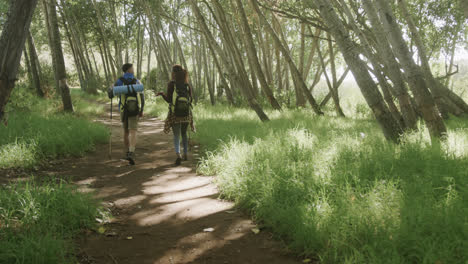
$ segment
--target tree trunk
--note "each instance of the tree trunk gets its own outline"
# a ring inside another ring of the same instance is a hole
[[[340,105],[338,90],[336,88],[336,72],[335,68],[334,67],[334,60],[335,60],[334,56],[333,47],[329,45],[330,52],[330,56],[331,56],[330,60],[332,67],[332,72],[335,72],[331,75],[334,76],[332,81],[330,81],[330,79],[326,71],[326,67],[324,59],[320,50],[320,48],[317,49],[323,70],[323,74],[324,74],[331,98],[332,98],[334,103],[336,112],[338,116],[343,117],[345,117],[344,113]]]
[[[256,112],[261,121],[266,121],[270,120],[267,115],[266,115],[261,107],[255,99],[247,89],[242,83],[229,62],[225,56],[223,56],[223,52],[221,48],[217,43],[209,30],[204,18],[201,13],[195,0],[189,0],[193,11],[204,34],[207,40],[207,43],[210,50],[213,50],[212,53],[216,50],[220,57],[224,62],[224,66],[228,69],[228,71],[236,81],[236,83],[241,84],[240,88],[244,95],[247,99],[250,107]]]
[[[260,20],[264,23],[265,28],[270,34],[275,42],[281,50],[284,56],[290,67],[291,73],[295,81],[295,85],[297,85],[299,89],[301,89],[307,97],[315,113],[319,115],[324,115],[312,94],[308,91],[307,86],[304,81],[291,56],[288,49],[283,46],[282,42],[274,31],[270,24],[269,24],[264,16],[255,0],[249,0],[252,6],[258,15]]]
[[[283,91],[283,74],[281,64],[282,64],[281,53],[280,49],[275,45],[276,67],[277,85],[277,95],[281,95],[281,94]]]
[[[402,131],[398,123],[394,119],[382,98],[382,96],[378,91],[378,89],[367,69],[367,65],[360,57],[359,46],[353,42],[348,32],[336,13],[336,12],[332,5],[326,0],[318,0],[311,3],[319,10],[321,16],[326,24],[329,25],[330,32],[334,37],[342,53],[344,58],[355,78],[360,88],[362,93],[383,131],[386,138],[395,142],[398,142],[399,138],[402,133]]]
[[[433,75],[429,63],[429,59],[426,52],[426,48],[420,36],[419,32],[414,23],[410,13],[407,9],[406,0],[398,0],[399,7],[402,12],[404,19],[406,20],[417,48],[419,57],[421,62],[423,72],[430,90],[438,106],[440,111],[445,118],[448,118],[447,111],[455,115],[459,116],[467,111],[468,111],[468,106],[461,98],[457,98],[462,101],[462,105],[459,106],[448,97],[447,98],[447,93],[452,92],[444,86]]]
[[[108,70],[108,69],[105,57],[106,56],[103,51],[103,49],[100,44],[99,47],[99,51],[101,58],[102,63],[104,70],[105,77],[106,81],[106,84],[109,85],[113,82],[112,81],[110,78],[110,70]]]
[[[47,0],[42,0],[42,4],[45,22],[47,29],[47,30],[49,49],[53,46],[52,33],[50,29],[51,28],[49,16],[48,4]],[[59,86],[59,77],[57,76],[58,72],[56,69],[56,54],[50,50],[51,55],[52,59],[52,67],[54,72],[55,86],[57,92],[60,93]]]
[[[268,84],[264,74],[261,68],[260,62],[258,57],[257,52],[252,35],[252,31],[251,31],[245,11],[241,0],[236,0],[238,10],[240,14],[239,15],[244,31],[244,38],[247,49],[248,55],[248,59],[250,60],[253,67],[253,71],[255,72],[256,76],[260,82],[261,87],[263,92],[264,92],[273,108],[277,110],[282,110],[280,105],[274,96],[273,92]]]
[[[205,45],[205,41],[202,40],[202,44],[201,45],[203,52],[203,59],[204,75],[208,90],[209,94],[210,101],[211,105],[215,105],[216,101],[215,100],[214,87],[213,87],[209,71],[208,63],[207,58],[206,50]]]
[[[44,97],[44,93],[41,87],[41,73],[39,67],[39,62],[37,52],[35,46],[34,40],[31,33],[29,31],[28,33],[27,42],[28,44],[29,52],[31,67],[33,81],[36,92],[39,97]]]
[[[105,56],[104,57],[106,61],[106,64],[109,70],[109,74],[112,73],[112,77],[114,80],[117,79],[116,68],[112,61],[110,53],[110,47],[108,43],[108,39],[104,26],[104,24],[101,12],[97,5],[96,0],[92,0],[93,6],[96,12],[98,24],[98,26],[102,41],[103,45],[103,51]]]
[[[30,58],[26,46],[23,50],[23,53],[24,63],[26,67],[27,77],[28,75],[29,88],[34,89],[34,83],[32,75],[32,71],[31,67]]]
[[[138,21],[137,32],[136,44],[137,48],[136,73],[136,77],[137,79],[141,79],[141,75],[140,66],[141,65],[140,60],[142,51],[140,43],[141,35],[141,18],[139,17],[137,21]]]
[[[385,67],[388,76],[393,84],[393,89],[400,106],[401,113],[404,119],[405,127],[411,130],[416,129],[417,125],[417,115],[411,102],[412,99],[408,92],[404,78],[401,72],[400,67],[393,53],[390,45],[387,41],[387,37],[382,25],[370,0],[364,0],[362,5],[367,14],[371,25],[371,31],[375,34],[377,55],[379,55]]]
[[[149,38],[148,43],[148,48],[147,65],[147,76],[146,85],[151,88],[152,87],[151,80],[151,53],[152,49],[151,45],[151,41]]]
[[[73,55],[75,63],[75,67],[79,78],[81,90],[85,92],[86,92],[87,88],[87,81],[89,77],[86,72],[86,77],[82,76],[85,71],[82,69],[84,68],[82,62],[81,58],[82,57],[77,54],[82,52],[78,51],[79,47],[77,47],[77,43],[73,37],[72,37],[70,32],[69,27],[66,22],[67,22],[63,12],[62,15],[62,22],[64,26],[65,30],[65,35],[69,41],[69,45]]]
[[[295,91],[296,105],[298,107],[305,107],[306,103],[306,100],[304,96],[304,90],[300,88],[300,86],[295,84],[299,82],[300,82],[292,72],[291,71],[291,75],[293,79]],[[281,40],[283,47],[285,47],[289,54],[290,51],[283,30],[283,28],[279,20],[274,16],[273,17],[273,25],[276,29],[279,35],[279,39]],[[290,54],[291,60],[294,56],[294,54]],[[290,68],[290,64],[288,63],[290,71],[294,70]],[[301,76],[302,76],[302,72],[298,69]],[[305,78],[304,81],[305,83]]]
[[[391,113],[394,118],[400,125],[402,129],[406,129],[402,116],[399,111],[394,102],[392,95],[390,91],[390,87],[382,73],[382,68],[375,55],[374,57],[372,48],[367,38],[361,30],[354,22],[351,25],[357,34],[360,40],[363,50],[364,55],[367,57],[373,67],[372,71],[374,75],[377,79],[383,93],[384,99]],[[346,16],[351,20],[354,20],[350,10],[344,1],[345,0],[339,0]]]
[[[6,20],[0,38],[0,119],[1,122],[4,118],[5,107],[10,97],[12,91],[14,87],[20,63],[23,50],[25,45],[25,41],[28,34],[32,16],[38,0],[11,0]]]
[[[310,51],[307,63],[303,75],[304,80],[307,80],[308,76],[312,66],[314,57],[315,57],[315,52],[317,49],[317,48],[319,41],[319,37],[321,33],[321,29],[317,28],[315,31],[314,36],[313,34],[314,38],[312,44],[310,48]],[[310,33],[312,34],[312,32],[309,26]]]
[[[444,122],[440,116],[434,101],[430,93],[421,70],[414,61],[410,53],[400,28],[398,24],[396,24],[396,19],[390,6],[386,0],[376,0],[376,2],[385,31],[389,41],[392,45],[394,51],[406,73],[408,81],[412,90],[419,109],[427,125],[433,139],[445,136],[447,131]]]
[[[56,60],[56,68],[59,85],[60,94],[62,98],[63,105],[64,111],[69,112],[73,112],[73,107],[69,87],[67,83],[67,80],[65,64],[63,53],[59,28],[57,19],[56,6],[56,0],[51,0],[48,4],[50,26],[52,41],[51,52],[55,54]]]

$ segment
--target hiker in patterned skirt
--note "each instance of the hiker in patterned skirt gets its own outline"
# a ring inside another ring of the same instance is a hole
[[[192,88],[189,84],[188,79],[189,79],[188,72],[180,65],[174,65],[172,69],[172,79],[168,84],[166,94],[161,92],[157,93],[156,96],[161,95],[165,101],[169,103],[169,111],[165,121],[164,132],[168,134],[172,128],[174,139],[174,144],[176,155],[176,165],[180,165],[183,160],[187,161],[188,144],[187,129],[190,124],[191,130],[195,132],[195,128],[193,123],[192,108]],[[183,152],[183,157],[180,152],[180,139],[182,136]]]

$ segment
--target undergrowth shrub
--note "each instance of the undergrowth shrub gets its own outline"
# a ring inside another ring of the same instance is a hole
[[[37,184],[29,181],[25,183],[13,184],[0,188],[0,263],[24,263],[39,264],[62,263],[76,263],[73,253],[74,247],[72,237],[83,229],[95,227],[95,218],[102,213],[97,202],[90,195],[79,192],[73,187],[65,183],[58,183],[51,181],[47,183]]]
[[[453,118],[450,122],[449,139],[439,145],[431,146],[427,130],[421,125],[421,130],[405,136],[401,145],[386,142],[374,121],[312,116],[308,111],[285,111],[281,113],[269,113],[272,120],[266,123],[258,122],[251,112],[220,107],[209,110],[203,108],[197,109],[198,133],[194,137],[207,151],[198,168],[199,172],[208,175],[214,175],[223,197],[235,201],[240,207],[250,211],[256,219],[286,241],[292,249],[301,254],[315,256],[323,263],[464,263],[468,258],[467,249],[468,195],[468,145],[467,120]]]
[[[17,167],[30,167],[36,165],[44,158],[51,158],[63,155],[81,155],[88,151],[93,149],[96,144],[107,142],[108,136],[107,128],[100,124],[94,123],[65,114],[61,115],[53,115],[46,117],[33,113],[28,113],[19,112],[10,114],[8,127],[0,126],[0,167],[4,168]]]

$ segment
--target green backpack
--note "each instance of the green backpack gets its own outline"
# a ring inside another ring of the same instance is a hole
[[[124,116],[129,117],[133,117],[137,116],[140,112],[139,102],[137,93],[134,89],[132,85],[137,83],[137,79],[133,79],[130,81],[122,77],[122,78],[119,79],[122,81],[124,85],[127,85],[128,92],[125,96],[125,100],[123,104]]]
[[[185,117],[189,116],[190,113],[191,103],[189,92],[189,88],[188,84],[180,84],[174,83],[173,106],[173,112],[176,117]]]

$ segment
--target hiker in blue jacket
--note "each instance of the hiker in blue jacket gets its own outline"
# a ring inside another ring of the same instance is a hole
[[[133,93],[118,95],[119,101],[119,107],[121,119],[124,131],[124,144],[126,153],[124,159],[129,161],[130,165],[135,165],[134,154],[137,141],[137,131],[139,118],[143,117],[145,101],[144,94],[143,92],[135,92]],[[119,86],[136,84],[140,84],[141,82],[135,78],[134,73],[133,64],[127,63],[122,66],[123,76],[115,82],[114,86]],[[109,98],[113,99],[114,95],[111,89],[109,92]]]

